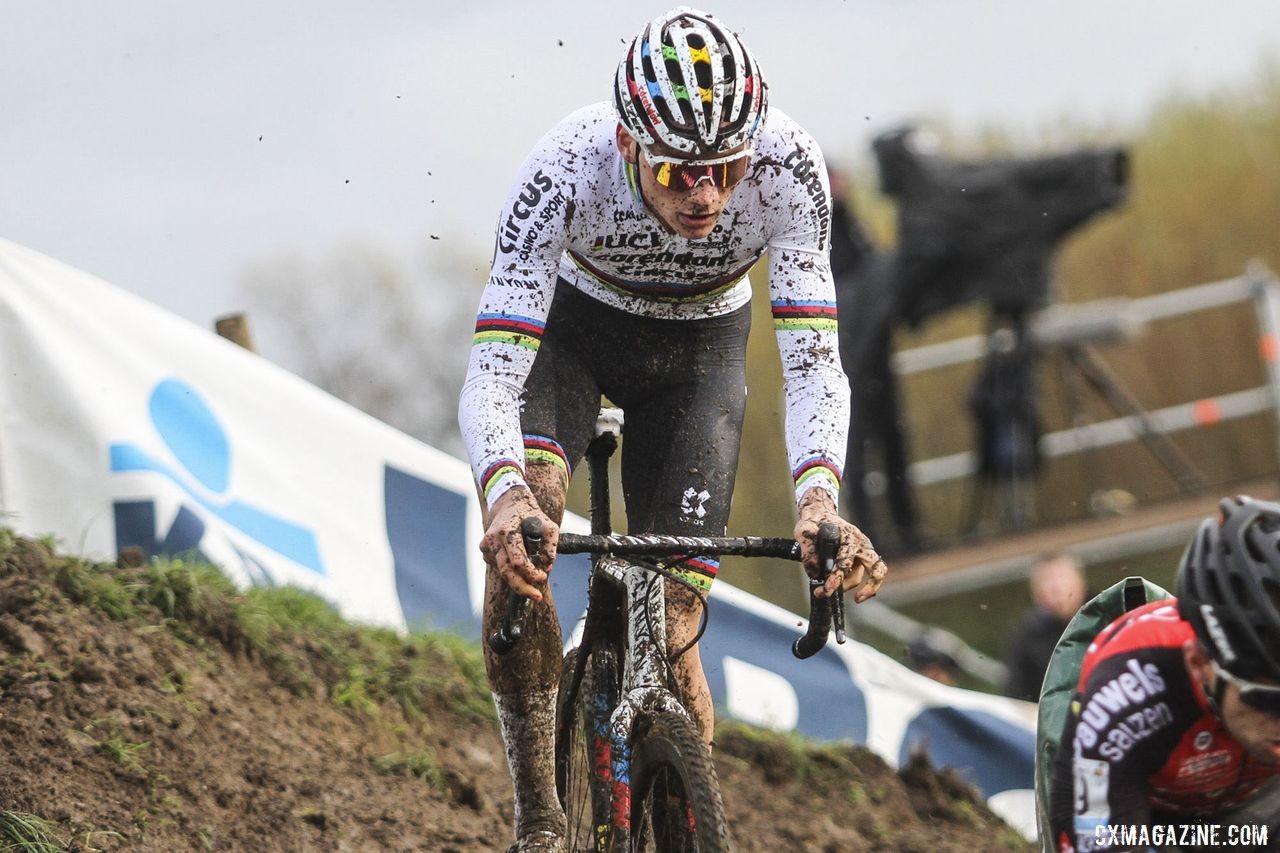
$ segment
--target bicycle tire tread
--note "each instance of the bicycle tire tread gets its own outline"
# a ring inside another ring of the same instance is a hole
[[[678,713],[663,712],[654,716],[646,730],[637,740],[632,755],[632,834],[643,831],[634,817],[648,795],[648,788],[658,777],[659,770],[665,767],[674,771],[681,781],[684,797],[693,814],[698,853],[726,853],[732,849],[718,779],[711,756],[691,719]]]

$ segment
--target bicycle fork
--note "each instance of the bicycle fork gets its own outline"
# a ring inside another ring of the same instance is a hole
[[[597,778],[607,782],[610,802],[608,827],[596,826],[597,851],[611,850],[609,839],[626,840],[631,834],[631,765],[633,736],[646,715],[668,711],[688,716],[688,712],[667,685],[670,667],[666,657],[665,593],[662,580],[622,561],[603,559],[597,565],[598,580],[625,590],[627,629],[627,647],[632,652],[625,656],[620,693],[616,707],[609,713],[606,699],[597,691],[592,695],[593,711],[599,715],[592,722],[593,734],[592,761]]]

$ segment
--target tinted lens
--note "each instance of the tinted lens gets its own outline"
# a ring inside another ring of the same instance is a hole
[[[677,163],[660,163],[654,170],[654,175],[658,185],[679,190],[691,190],[702,180],[707,179],[720,189],[726,189],[735,185],[745,176],[750,160],[749,154],[724,163],[701,165],[695,162]]]
[[[1280,716],[1280,686],[1258,684],[1239,677],[1225,670],[1215,662],[1211,662],[1212,668],[1218,676],[1235,686],[1243,703],[1252,708],[1276,716]]]

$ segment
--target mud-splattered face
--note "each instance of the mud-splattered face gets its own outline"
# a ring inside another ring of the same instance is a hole
[[[700,239],[709,236],[733,191],[734,187],[723,188],[708,180],[699,181],[691,190],[680,186],[664,187],[657,181],[654,172],[636,141],[619,125],[617,131],[618,148],[627,162],[635,165],[642,195],[651,212],[671,231],[687,239]],[[680,156],[679,152],[665,150],[658,144],[651,147],[654,154],[665,156]]]

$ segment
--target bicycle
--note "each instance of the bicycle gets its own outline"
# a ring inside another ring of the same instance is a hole
[[[731,849],[718,779],[710,755],[672,680],[672,663],[701,639],[709,621],[707,596],[664,566],[638,558],[659,556],[675,563],[694,555],[799,558],[799,545],[793,539],[758,537],[705,537],[612,534],[609,504],[608,460],[616,449],[621,427],[621,411],[604,409],[586,453],[590,481],[591,535],[560,534],[559,553],[593,553],[586,612],[575,632],[579,642],[565,654],[557,702],[555,759],[557,790],[568,819],[567,850],[622,851],[695,851],[714,853]],[[835,525],[827,524],[819,532],[820,577],[810,579],[810,617],[807,632],[792,644],[797,658],[809,658],[824,647],[833,629],[840,644],[845,641],[842,591],[826,599],[812,595],[832,569],[840,535]],[[669,656],[666,641],[664,579],[692,588],[703,606],[699,629],[689,643]],[[488,638],[492,650],[507,654],[521,636],[521,618],[528,599],[509,592],[503,625]],[[536,554],[542,531],[535,518],[521,527],[528,553]]]

